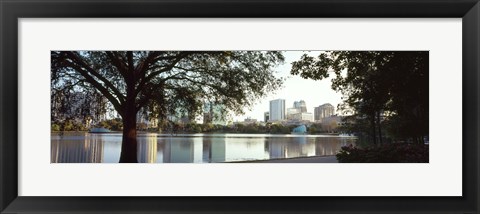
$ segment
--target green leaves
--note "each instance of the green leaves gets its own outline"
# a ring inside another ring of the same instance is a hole
[[[424,51],[329,51],[321,53],[317,58],[304,54],[300,60],[292,63],[291,74],[314,80],[323,80],[331,74],[336,75],[332,82],[332,89],[341,92],[343,96],[343,103],[339,108],[345,113],[354,111],[359,120],[365,119],[370,120],[371,130],[379,129],[379,133],[370,133],[374,139],[382,137],[381,128],[383,121],[391,120],[388,124],[395,127],[390,129],[396,136],[416,138],[428,134],[428,52]],[[415,127],[415,130],[409,130],[407,126]],[[403,130],[401,132],[391,130]]]
[[[125,102],[127,98],[127,86],[135,88],[134,98],[137,111],[143,108],[148,112],[160,117],[165,117],[170,114],[175,114],[179,111],[192,115],[197,115],[201,114],[203,103],[208,102],[223,105],[230,111],[241,113],[243,107],[252,105],[256,100],[281,87],[283,81],[274,76],[276,66],[284,62],[283,53],[276,51],[132,51],[53,51],[51,55],[52,65],[52,91],[64,90],[74,83],[79,83],[77,87],[67,93],[83,92],[91,89],[102,95],[114,106],[116,111],[124,117]]]

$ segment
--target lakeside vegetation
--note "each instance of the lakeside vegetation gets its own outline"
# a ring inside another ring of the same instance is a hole
[[[337,159],[340,163],[429,163],[429,145],[422,144],[408,143],[391,143],[389,144],[385,144],[378,146],[371,146],[364,148],[360,148],[352,146],[347,146],[342,148],[338,154],[336,155]]]
[[[144,123],[137,123],[137,131],[141,131],[159,133],[177,134],[182,133],[187,133],[191,134],[196,133],[234,133],[257,134],[290,134],[294,128],[299,125],[288,125],[268,123],[264,124],[256,123],[250,123],[246,124],[238,123],[230,125],[223,125],[208,123],[204,124],[198,123],[162,123],[162,125],[153,128]],[[89,131],[89,129],[83,124],[79,122],[75,122],[74,120],[67,120],[65,123],[52,123],[51,128],[51,132],[80,131]],[[307,128],[308,134],[339,134],[337,125],[312,124]],[[120,118],[114,118],[116,119],[104,120],[92,126],[95,127],[100,127],[108,129],[112,131],[120,132],[123,131],[122,122]]]

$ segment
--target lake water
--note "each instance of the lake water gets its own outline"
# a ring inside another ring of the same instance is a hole
[[[138,134],[138,161],[144,163],[208,163],[286,158],[316,156],[335,155],[342,146],[355,145],[356,138],[322,135],[287,135],[265,134],[180,134],[175,136],[163,134]],[[71,135],[52,135],[51,142],[51,163],[118,163],[120,155],[122,137],[121,133],[96,134],[86,133]]]

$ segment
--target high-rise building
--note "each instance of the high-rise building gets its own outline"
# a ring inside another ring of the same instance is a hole
[[[329,103],[325,103],[327,104],[324,104],[314,108],[314,117],[315,121],[320,121],[324,118],[326,118],[334,115],[335,114],[335,110],[334,106]]]
[[[269,116],[269,121],[280,121],[285,119],[285,100],[283,99],[275,99],[277,100],[272,100],[270,101]]]
[[[300,113],[307,112],[306,104],[304,100],[299,100],[301,101],[295,101],[294,104],[294,108],[299,109]]]
[[[307,111],[306,104],[304,100],[299,100],[301,101],[295,101],[293,104],[293,108],[288,108],[287,111],[286,118],[289,120],[297,119],[297,117],[298,115],[297,114],[303,113],[307,113]],[[295,116],[293,115],[297,115],[297,116]]]
[[[270,112],[264,112],[264,122],[268,122],[270,118],[269,113]]]

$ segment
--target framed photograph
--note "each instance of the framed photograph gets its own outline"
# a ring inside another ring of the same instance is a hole
[[[106,212],[159,213],[413,213],[479,213],[478,157],[479,5],[477,0],[459,1],[278,1],[99,1],[1,1],[0,135],[1,151],[0,213],[102,213]]]

